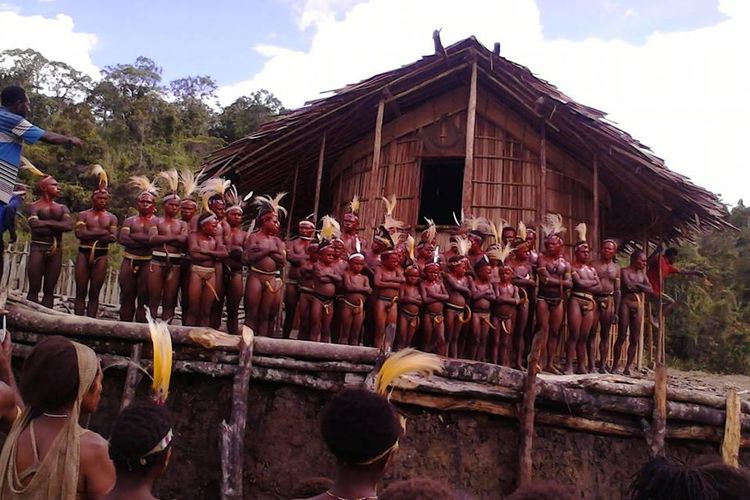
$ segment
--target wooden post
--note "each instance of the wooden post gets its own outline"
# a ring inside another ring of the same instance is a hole
[[[655,372],[654,393],[654,404],[650,444],[651,452],[651,457],[663,456],[665,452],[665,444],[667,413],[667,369],[665,365],[661,363],[657,363]]]
[[[314,219],[317,224],[322,179],[324,160],[326,140],[326,131],[324,131],[322,136],[317,169],[316,186],[315,190],[314,207]]]
[[[662,273],[662,267],[661,260],[663,257],[661,246],[661,237],[659,240],[659,250],[657,263],[659,288],[660,292],[657,298],[658,302],[658,325],[659,327],[657,343],[657,362],[662,363],[666,363],[665,348],[665,321],[663,309],[663,302],[661,294],[664,292],[664,277]]]
[[[229,425],[223,420],[220,426],[220,445],[222,474],[221,481],[221,499],[226,500],[241,500],[243,496],[243,468],[245,427],[246,429],[249,381],[252,368],[252,361],[254,345],[254,332],[248,327],[243,325],[242,339],[240,345],[240,354],[238,362],[238,368],[234,378],[232,393],[232,406]]]
[[[598,256],[600,249],[600,211],[599,188],[599,178],[598,155],[594,153],[593,162],[593,188],[592,192],[593,200],[592,229],[592,244]]]
[[[474,59],[472,66],[469,97],[467,111],[466,133],[465,162],[463,177],[462,198],[462,207],[468,214],[471,210],[473,199],[473,176],[474,154],[477,96],[477,63]]]
[[[141,378],[140,370],[138,368],[141,358],[142,344],[139,343],[132,345],[131,352],[130,364],[128,364],[126,378],[122,396],[120,409],[121,411],[131,404],[135,396],[135,390]]]
[[[373,230],[376,225],[375,222],[376,206],[375,202],[376,198],[380,196],[380,161],[382,141],[382,129],[384,114],[385,99],[381,98],[378,105],[375,130],[374,134],[373,153],[372,166],[370,174],[370,183],[368,191],[368,202],[369,212],[368,216],[373,225]]]
[[[540,127],[540,169],[539,196],[539,211],[537,219],[540,223],[547,211],[547,201],[546,197],[547,191],[547,180],[546,157],[546,125],[543,120]],[[537,237],[540,242],[544,236],[539,231]]]
[[[520,486],[532,480],[533,460],[532,452],[533,450],[533,442],[535,411],[535,400],[538,392],[537,381],[537,375],[540,369],[539,360],[539,356],[542,346],[532,344],[528,370],[524,383],[524,391],[519,413],[520,440],[518,452],[518,475],[517,486]]]
[[[741,441],[741,407],[739,397],[735,389],[730,389],[727,394],[726,403],[726,416],[724,434],[722,441],[721,450],[722,458],[725,464],[739,467],[738,459]]]
[[[297,186],[299,170],[299,164],[297,164],[295,168],[294,178],[293,182],[292,191],[292,198],[288,216],[287,221],[286,236],[289,237],[291,230],[292,221],[296,202],[296,198]]]

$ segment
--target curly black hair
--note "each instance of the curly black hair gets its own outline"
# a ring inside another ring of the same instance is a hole
[[[403,431],[398,415],[394,407],[383,397],[364,389],[346,389],[334,397],[323,411],[321,422],[321,431],[324,440],[331,452],[340,462],[353,465],[372,460],[385,452],[396,443]]]
[[[31,410],[31,417],[35,418],[45,412],[55,411],[73,403],[76,399],[79,385],[78,362],[76,350],[70,340],[60,336],[53,336],[40,341],[32,350],[24,363],[19,388],[23,400]]]
[[[162,463],[164,455],[171,446],[171,444],[159,452],[147,455],[168,434],[172,427],[171,416],[165,407],[151,403],[144,402],[131,405],[120,413],[114,424],[110,439],[109,454],[118,472],[126,472],[140,474],[145,474],[156,464]]]

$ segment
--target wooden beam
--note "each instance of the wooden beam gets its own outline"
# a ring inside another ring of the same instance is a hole
[[[373,225],[374,230],[376,216],[375,199],[379,198],[381,189],[380,180],[380,163],[382,140],[382,132],[384,113],[385,100],[381,98],[378,105],[373,145],[373,151],[372,166],[370,174],[370,182],[367,199],[369,207],[368,212],[368,219]]]
[[[324,163],[326,139],[326,131],[324,130],[321,140],[318,160],[316,182],[315,194],[314,203],[314,219],[317,224],[320,198],[320,194],[322,181],[322,176]]]
[[[531,481],[533,468],[533,443],[535,412],[535,402],[538,391],[537,384],[537,375],[540,367],[539,362],[539,358],[534,353],[534,346],[532,346],[532,352],[529,358],[529,365],[524,384],[524,391],[518,417],[519,418],[520,438],[518,453],[518,469],[517,484],[520,486]]]
[[[726,399],[726,418],[721,448],[722,458],[725,464],[737,467],[739,466],[738,461],[741,443],[741,409],[739,397],[735,389],[729,389]]]
[[[289,237],[291,230],[291,226],[296,202],[297,188],[298,179],[299,171],[299,163],[295,167],[295,169],[292,190],[292,197],[291,204],[289,212],[287,219],[286,236]]]
[[[654,392],[653,396],[654,404],[652,419],[652,426],[650,438],[651,457],[662,456],[665,454],[666,425],[667,419],[667,367],[659,362],[656,366],[655,375]]]
[[[593,232],[592,230],[593,238],[592,244],[598,256],[600,249],[600,243],[601,239],[600,228],[600,211],[599,188],[599,174],[598,155],[595,153],[593,157],[593,187],[592,191],[593,197],[593,211],[592,218]]]
[[[473,177],[474,155],[477,97],[477,63],[475,59],[472,64],[470,88],[467,112],[466,133],[465,164],[464,168],[462,196],[463,200],[462,205],[463,208],[468,214],[471,210],[473,199]]]
[[[547,160],[546,149],[546,122],[542,120],[540,127],[540,152],[539,156],[540,160],[540,172],[538,208],[537,221],[541,222],[543,219],[547,211],[546,193],[547,189],[547,168],[546,164]],[[537,235],[538,241],[542,240],[543,236],[540,231]]]

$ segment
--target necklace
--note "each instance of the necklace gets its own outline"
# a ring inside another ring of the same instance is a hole
[[[331,490],[327,490],[325,493],[330,497],[339,500],[376,500],[378,499],[377,495],[356,497],[351,499],[344,497],[338,496],[331,492]]]
[[[47,417],[54,418],[66,418],[70,416],[67,414],[56,414],[48,413],[44,412],[43,415]]]

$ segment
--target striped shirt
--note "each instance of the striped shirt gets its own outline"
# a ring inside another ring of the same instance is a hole
[[[22,146],[24,142],[30,144],[37,142],[45,131],[33,125],[21,116],[13,113],[0,106],[0,202],[7,204],[13,193],[13,189],[16,183],[20,162]]]

